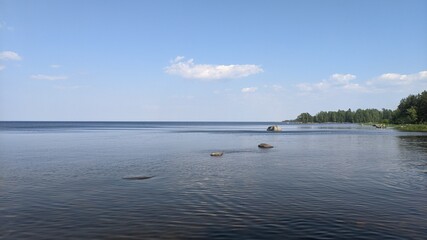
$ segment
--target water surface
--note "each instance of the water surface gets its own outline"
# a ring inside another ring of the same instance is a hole
[[[92,239],[96,238],[173,239],[205,238],[218,239],[282,239],[303,238],[326,239],[425,239],[427,228],[427,134],[409,133],[349,124],[282,125],[283,132],[273,133],[264,131],[272,123],[140,122],[0,122],[0,239]],[[262,142],[272,144],[274,149],[258,149],[257,145]],[[153,176],[144,180],[127,180],[123,177]],[[224,151],[223,157],[209,157],[212,151]]]

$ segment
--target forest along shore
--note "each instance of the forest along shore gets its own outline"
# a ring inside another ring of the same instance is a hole
[[[404,131],[427,131],[427,91],[424,91],[416,95],[411,95],[401,100],[396,110],[384,109],[380,110],[376,109],[358,109],[355,111],[350,110],[352,109],[333,111],[322,111],[313,116],[308,113],[302,113],[294,120],[290,120],[285,122],[314,123],[355,123],[368,124],[383,125]]]

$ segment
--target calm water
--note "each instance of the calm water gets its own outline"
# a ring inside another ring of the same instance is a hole
[[[282,125],[284,132],[270,133],[264,131],[270,123],[178,123],[166,122],[118,123],[28,122],[0,122],[0,239],[115,239],[119,238],[148,239],[181,239],[198,238],[221,239],[283,239],[302,238],[325,239],[333,238],[348,239],[427,239],[427,135],[420,133],[403,133],[388,129],[378,130],[368,126],[348,125]],[[266,150],[256,148],[261,141],[272,144],[275,148]],[[122,178],[135,176],[155,176],[145,180],[126,180]],[[211,151],[224,151],[223,157],[209,157]]]

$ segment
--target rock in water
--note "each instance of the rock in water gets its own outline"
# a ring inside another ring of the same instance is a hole
[[[123,177],[123,179],[128,180],[142,180],[149,179],[155,176],[137,176],[135,177]]]
[[[281,127],[280,127],[277,125],[272,125],[274,126],[269,126],[267,129],[267,131],[273,131],[277,132],[278,131],[282,131]]]
[[[257,146],[260,148],[273,148],[273,146],[269,144],[265,143],[262,143]]]
[[[209,155],[212,156],[218,157],[223,155],[223,152],[213,152]]]

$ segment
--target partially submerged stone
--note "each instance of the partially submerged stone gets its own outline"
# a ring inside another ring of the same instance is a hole
[[[257,146],[260,148],[273,148],[273,146],[269,144],[265,143],[262,143]]]
[[[123,177],[123,179],[128,180],[144,180],[149,179],[155,176],[136,176],[134,177]]]
[[[273,131],[277,132],[278,131],[282,131],[281,127],[280,127],[277,125],[272,125],[274,126],[269,126],[267,129],[267,131]]]
[[[223,152],[213,152],[209,155],[211,156],[218,157],[223,155]]]

